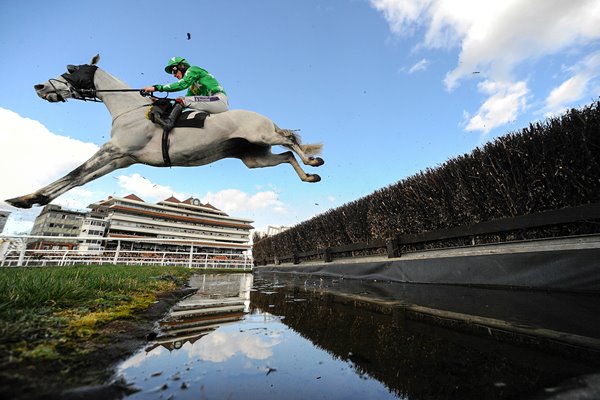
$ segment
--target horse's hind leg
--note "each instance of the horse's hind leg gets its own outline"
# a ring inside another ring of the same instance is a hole
[[[258,168],[274,166],[284,163],[289,163],[294,169],[302,181],[307,182],[319,182],[321,179],[319,175],[315,174],[308,174],[304,172],[291,151],[286,152],[279,154],[274,154],[268,151],[258,154],[254,153],[254,154],[241,157],[240,158],[245,165],[249,168]]]
[[[111,143],[106,143],[89,159],[81,165],[63,177],[36,191],[30,194],[6,200],[10,204],[16,207],[23,208],[30,208],[33,204],[44,205],[49,203],[54,199],[62,194],[75,187],[80,186],[90,181],[100,177],[117,169],[126,167],[134,163],[130,157],[124,155],[119,151]]]

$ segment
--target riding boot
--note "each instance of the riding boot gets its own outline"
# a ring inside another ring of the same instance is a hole
[[[159,123],[162,126],[169,132],[174,126],[177,119],[181,113],[183,109],[183,105],[178,102],[175,104],[168,117],[164,119],[158,115],[155,115],[155,121]]]

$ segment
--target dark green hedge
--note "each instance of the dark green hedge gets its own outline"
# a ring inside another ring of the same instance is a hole
[[[467,154],[449,160],[437,167],[423,171],[362,198],[326,212],[276,235],[255,241],[252,254],[256,260],[269,260],[286,255],[365,241],[390,238],[397,234],[419,233],[536,212],[598,202],[600,198],[600,101],[581,109],[573,109],[561,116],[530,125],[518,132],[509,133]],[[599,223],[584,226],[570,226],[562,229],[536,230],[534,234],[520,233],[523,237],[589,233],[600,231]]]

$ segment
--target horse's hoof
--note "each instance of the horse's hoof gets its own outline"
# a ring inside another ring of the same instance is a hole
[[[309,161],[309,165],[313,166],[314,167],[320,166],[324,164],[324,160],[322,158],[318,157],[310,157]]]
[[[314,183],[321,181],[321,177],[317,174],[308,174],[307,179],[304,181]]]
[[[31,208],[32,204],[29,202],[25,201],[20,197],[16,197],[18,198],[14,198],[5,200],[7,203],[15,207],[25,209]]]
[[[5,201],[13,206],[18,208],[27,209],[31,208],[35,204],[39,204],[37,205],[44,206],[50,202],[50,197],[43,195],[39,194],[37,195],[27,195],[5,200]]]

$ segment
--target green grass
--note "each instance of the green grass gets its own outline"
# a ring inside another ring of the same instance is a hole
[[[157,293],[171,291],[185,282],[194,271],[181,267],[139,266],[74,266],[68,267],[20,268],[0,268],[0,355],[0,367],[27,359],[51,359],[61,357],[56,348],[68,348],[72,351],[77,351],[76,347],[68,343],[92,336],[105,324],[116,319],[135,318],[135,313],[146,309],[156,298]]]

